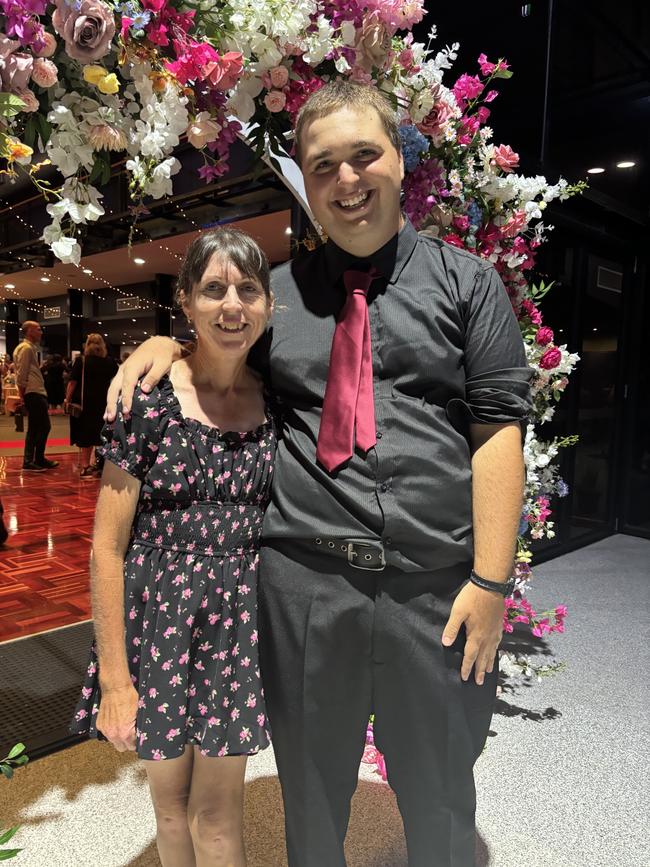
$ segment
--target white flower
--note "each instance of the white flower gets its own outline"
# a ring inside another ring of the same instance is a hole
[[[62,262],[66,264],[72,264],[79,265],[82,251],[76,239],[64,236],[62,236],[59,240],[52,243],[51,248],[55,256]]]
[[[353,22],[349,21],[343,21],[340,27],[341,36],[345,45],[350,46],[354,46],[355,42],[356,42],[357,32]]]
[[[236,91],[230,97],[228,101],[228,108],[230,112],[243,122],[246,123],[253,117],[256,107],[253,98],[243,89],[238,87]]]

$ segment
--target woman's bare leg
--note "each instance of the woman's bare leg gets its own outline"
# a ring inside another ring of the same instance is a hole
[[[184,753],[181,757],[159,761],[144,761],[157,823],[157,845],[162,867],[196,867],[193,843],[188,822],[188,805],[192,778],[194,757],[192,745],[187,745]]]
[[[188,812],[189,821],[196,858],[196,867],[247,867],[243,836],[244,779],[247,756],[236,756],[219,758],[201,756],[198,747],[194,747],[195,752]]]

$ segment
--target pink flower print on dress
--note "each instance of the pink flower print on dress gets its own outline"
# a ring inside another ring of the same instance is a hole
[[[185,665],[188,663],[189,659],[189,653],[190,652],[186,651],[179,657],[178,661],[179,665]]]
[[[231,682],[230,687],[231,692],[235,692],[240,688],[240,684],[239,682],[235,680],[235,681]]]
[[[251,620],[251,615],[249,611],[244,611],[240,614],[240,618],[243,623],[247,623]]]
[[[256,697],[253,693],[249,693],[248,697],[246,701],[246,706],[250,708],[252,708],[256,707],[257,701]]]
[[[240,663],[243,668],[248,668],[250,665],[251,659],[247,656],[242,659]]]
[[[157,690],[155,687],[151,687],[148,692],[149,697],[154,698],[158,695]]]
[[[196,696],[196,687],[197,686],[193,685],[189,687],[188,692],[188,696],[192,698]]]
[[[158,712],[166,714],[169,707],[169,703],[163,703],[156,708]]]
[[[220,719],[217,718],[213,716],[208,719],[208,726],[211,727],[215,726],[219,726],[221,723]]]
[[[168,639],[170,636],[176,633],[176,627],[172,626],[166,628],[163,634],[164,638]]]
[[[156,646],[152,644],[150,648],[150,654],[153,659],[157,661],[160,655],[160,651],[159,650]]]
[[[206,716],[208,712],[208,707],[204,704],[200,703],[198,706],[200,714],[203,716]]]
[[[223,757],[228,755],[228,747],[225,745],[219,749],[218,753],[218,757]]]
[[[258,631],[254,630],[251,636],[251,645],[255,646],[258,642]]]
[[[239,654],[239,643],[236,643],[233,647],[231,651],[231,656],[236,658]]]
[[[223,625],[225,629],[229,629],[232,627],[233,623],[233,618],[229,617],[223,623]]]
[[[162,751],[158,749],[154,749],[152,752],[152,759],[156,761],[160,761],[165,759],[165,755]]]
[[[205,666],[201,660],[197,660],[194,666],[195,670],[201,671],[205,671]]]
[[[134,606],[132,606],[129,612],[128,616],[130,620],[135,620],[136,616],[136,610]]]
[[[181,684],[181,678],[179,674],[175,674],[169,681],[169,685],[173,686],[177,686]]]
[[[239,735],[241,744],[242,743],[251,741],[251,730],[247,727],[243,727]]]
[[[246,584],[242,584],[239,589],[239,593],[243,595],[247,595],[251,592],[251,588],[247,585]]]
[[[240,710],[236,707],[232,709],[230,713],[230,717],[233,722],[237,720],[239,718],[240,714]]]
[[[186,707],[184,705],[180,705],[178,709],[178,711],[179,715],[184,716],[186,715],[187,711]]]
[[[144,419],[156,419],[159,415],[159,411],[153,407],[148,407],[144,413]]]
[[[143,602],[147,602],[149,600],[150,594],[148,588],[145,588],[143,592],[142,593],[141,598]]]
[[[257,716],[257,722],[260,727],[264,727],[266,720],[265,715],[262,713]]]
[[[172,728],[167,732],[166,737],[167,741],[172,741],[174,738],[179,736],[180,734],[180,729],[178,728]]]
[[[88,716],[88,714],[87,710],[83,709],[82,709],[77,712],[75,719],[78,721],[80,721],[84,719]]]
[[[210,625],[214,625],[221,619],[221,615],[219,614],[211,613],[213,614],[208,615],[208,620],[210,624]]]
[[[136,438],[135,434],[131,434],[126,438],[126,443],[129,445],[135,445],[136,443]]]
[[[84,698],[89,699],[91,696],[93,691],[92,688],[87,687],[83,687],[82,690],[82,694]]]

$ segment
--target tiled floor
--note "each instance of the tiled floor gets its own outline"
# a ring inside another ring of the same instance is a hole
[[[41,473],[23,473],[21,456],[0,457],[0,494],[4,508],[5,523],[10,533],[8,541],[0,550],[0,642],[88,619],[91,615],[89,587],[88,561],[98,481],[81,481],[78,474],[76,454],[56,454],[61,466],[53,470]]]

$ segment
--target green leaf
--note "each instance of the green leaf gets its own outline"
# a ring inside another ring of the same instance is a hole
[[[8,850],[0,851],[0,861],[10,859],[16,857],[23,849],[10,849]]]
[[[498,70],[493,73],[492,77],[496,79],[510,79],[513,74],[512,70],[504,69],[502,70]]]
[[[28,763],[30,761],[29,760],[28,756],[24,755],[13,761],[14,766],[22,766]]]
[[[14,94],[1,92],[0,95],[0,115],[7,117],[12,117],[25,110],[26,105],[23,100],[22,100]]]
[[[101,179],[101,184],[105,185],[109,183],[111,176],[111,170],[110,159],[106,159],[104,163]]]
[[[7,758],[9,759],[13,759],[17,757],[22,754],[25,750],[25,745],[22,743],[18,743],[12,748]]]
[[[11,780],[13,777],[13,769],[9,765],[3,764],[0,767],[0,771],[7,779]]]
[[[19,826],[15,826],[4,832],[0,832],[0,845],[3,845],[9,841],[15,834],[19,830]]]
[[[37,132],[37,123],[33,114],[31,114],[25,126],[24,133],[22,138],[24,143],[30,147],[34,148],[36,142]]]
[[[39,133],[43,146],[47,144],[51,135],[52,128],[43,114],[39,113],[35,115]]]
[[[103,171],[103,159],[96,154],[92,170],[91,171],[88,182],[91,184],[98,179],[101,175]]]

